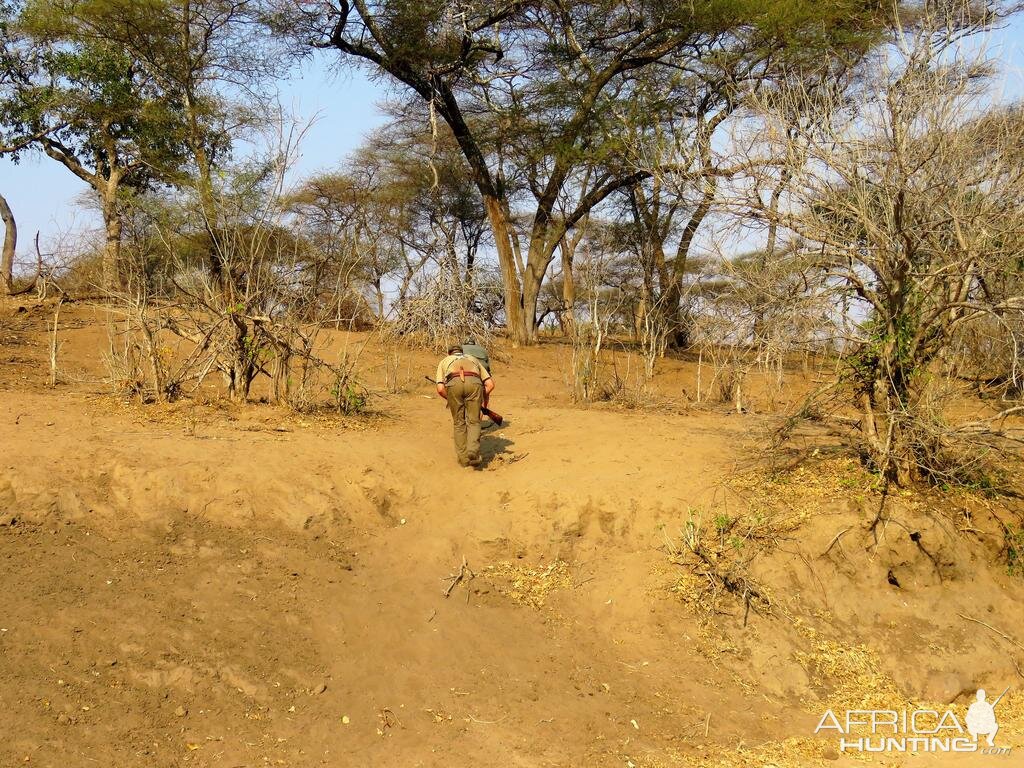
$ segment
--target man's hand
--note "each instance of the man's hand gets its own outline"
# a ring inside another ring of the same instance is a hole
[[[445,385],[442,383],[436,383],[436,391],[439,397],[447,402],[447,391]]]
[[[488,378],[484,383],[484,388],[485,396],[489,396],[492,391],[493,391],[494,387],[494,382],[493,378]]]

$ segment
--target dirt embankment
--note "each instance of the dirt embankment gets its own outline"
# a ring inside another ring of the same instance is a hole
[[[803,765],[844,763],[832,739],[810,738],[823,708],[929,701],[963,707],[976,687],[1024,683],[1013,665],[1024,665],[1021,578],[1007,572],[1006,532],[1020,517],[1006,502],[973,495],[893,498],[875,529],[878,498],[870,479],[845,460],[829,457],[777,478],[754,469],[769,416],[677,408],[669,412],[574,408],[565,399],[558,348],[528,350],[499,366],[497,397],[510,423],[485,437],[483,471],[463,470],[453,460],[446,412],[426,386],[376,399],[378,416],[347,421],[291,414],[269,406],[224,407],[216,402],[142,408],[119,403],[98,382],[105,331],[85,309],[69,309],[61,351],[70,383],[46,388],[44,310],[17,311],[4,306],[0,486],[0,700],[7,726],[0,764],[148,766],[476,765],[543,766]],[[1001,743],[1024,748],[1021,700],[1012,690],[1005,701]],[[669,360],[660,386],[677,394],[694,378],[693,365]],[[915,764],[970,765],[981,757],[944,756]]]

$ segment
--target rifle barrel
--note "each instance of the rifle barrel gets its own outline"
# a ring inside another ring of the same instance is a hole
[[[993,702],[992,707],[994,708],[1008,691],[1010,686],[1008,685],[996,700]]]

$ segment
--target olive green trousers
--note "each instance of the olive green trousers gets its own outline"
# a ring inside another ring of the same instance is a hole
[[[483,397],[483,385],[479,378],[467,377],[464,381],[456,378],[446,385],[448,406],[453,419],[453,431],[456,454],[461,465],[479,459],[481,429],[480,416]]]

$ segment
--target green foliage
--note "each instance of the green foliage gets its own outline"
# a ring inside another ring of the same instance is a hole
[[[255,366],[261,366],[265,364],[269,361],[271,351],[269,345],[259,336],[246,334],[241,340],[241,349],[243,353],[245,361]]]
[[[752,95],[790,81],[803,82],[826,76],[834,61],[855,62],[880,39],[885,12],[865,0],[676,0],[507,3],[392,0],[370,0],[358,4],[322,5],[294,21],[304,37],[319,48],[331,48],[405,85],[415,98],[430,104],[431,114],[448,125],[472,171],[472,179],[485,199],[499,202],[490,212],[498,255],[505,278],[505,309],[512,337],[528,343],[535,335],[541,281],[565,232],[616,193],[656,175],[658,149],[675,153],[680,163],[669,163],[687,184],[697,157],[709,155],[710,135]],[[515,279],[517,246],[506,232],[509,213],[515,207],[531,222],[521,280]],[[704,166],[699,172],[709,184],[716,173]]]
[[[9,4],[3,10],[3,66],[6,75],[0,90],[0,142],[17,148],[13,155],[39,148],[60,159],[81,177],[98,188],[116,173],[122,186],[144,190],[156,182],[176,179],[187,157],[181,95],[169,92],[120,44],[106,39],[64,13],[59,3],[31,0],[27,3]]]
[[[862,331],[868,340],[848,361],[855,379],[867,390],[881,376],[891,381],[896,392],[903,393],[915,375],[922,370],[921,361],[913,357],[912,343],[919,329],[918,314],[911,308],[905,307],[886,322],[874,315],[862,325]]]
[[[340,412],[346,415],[356,415],[365,412],[368,404],[368,394],[364,387],[347,377],[342,377],[331,387],[331,394]]]
[[[280,70],[281,59],[272,62],[268,53],[275,45],[268,38],[258,39],[261,3],[213,0],[0,0],[0,144],[17,150],[15,154],[40,148],[81,165],[76,175],[109,178],[112,168],[124,174],[123,185],[143,190],[158,184],[182,185],[194,169],[205,174],[230,151],[229,114],[235,130],[250,123],[251,116],[220,93],[214,83],[228,81],[240,90],[256,94],[270,72]]]

